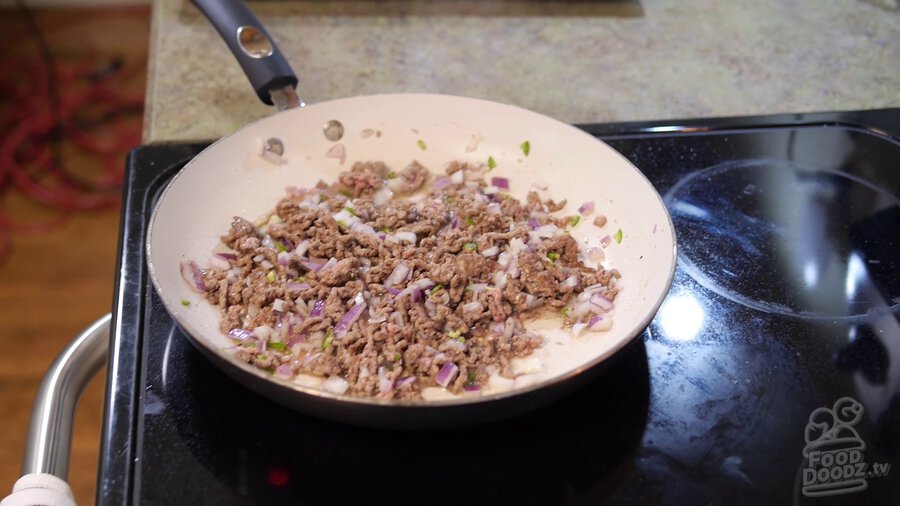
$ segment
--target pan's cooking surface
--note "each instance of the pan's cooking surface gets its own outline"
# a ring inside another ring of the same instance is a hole
[[[690,122],[688,130],[645,124],[589,127],[641,168],[667,200],[679,239],[679,262],[673,289],[642,339],[625,350],[588,386],[548,407],[505,422],[460,431],[412,433],[353,428],[312,419],[275,405],[236,385],[195,351],[172,322],[149,283],[143,265],[143,236],[153,200],[166,181],[200,146],[155,146],[136,149],[129,164],[118,300],[116,337],[98,495],[100,504],[251,504],[273,502],[300,504],[389,503],[400,504],[500,504],[687,503],[742,504],[789,503],[890,504],[900,492],[900,274],[897,250],[900,245],[900,110],[880,114],[777,117]],[[839,122],[852,122],[893,131],[894,138]]]

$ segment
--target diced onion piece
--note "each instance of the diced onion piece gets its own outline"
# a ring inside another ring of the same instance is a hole
[[[586,301],[578,304],[569,311],[569,317],[577,319],[591,311],[594,306],[590,301]]]
[[[511,263],[513,258],[512,254],[508,252],[504,252],[499,254],[497,262],[499,267],[503,269],[507,269]]]
[[[452,183],[451,178],[447,176],[443,176],[435,179],[432,184],[433,188],[436,190],[444,188],[448,186]]]
[[[323,264],[317,262],[309,261],[301,261],[300,263],[306,268],[310,271],[315,272],[319,271],[322,268]]]
[[[331,257],[319,270],[324,271],[333,267],[338,263],[338,261],[335,257]]]
[[[480,312],[483,310],[483,306],[480,302],[474,301],[476,302],[471,302],[464,305],[462,309],[463,313],[474,312]]]
[[[605,260],[605,254],[602,248],[597,246],[590,246],[585,251],[585,255],[587,259],[593,262],[599,262]]]
[[[315,300],[312,305],[312,309],[310,310],[309,317],[318,317],[322,316],[324,309],[325,305],[325,301],[320,299],[321,300]]]
[[[344,164],[346,157],[346,150],[343,144],[334,144],[325,154],[326,157],[331,158],[335,158],[340,160],[340,164]]]
[[[210,266],[221,270],[227,270],[231,268],[230,262],[224,255],[220,254],[214,254],[210,257],[209,264]]]
[[[403,262],[399,262],[395,267],[392,272],[385,281],[384,284],[385,287],[389,287],[394,286],[405,280],[410,272],[410,268]]]
[[[344,379],[338,376],[331,376],[322,383],[322,389],[326,391],[334,394],[341,395],[345,393],[349,388],[350,384]]]
[[[202,272],[195,262],[191,261],[186,262],[182,262],[180,267],[181,269],[181,274],[183,278],[193,290],[199,293],[206,293],[207,288],[203,279]]]
[[[310,241],[307,239],[302,240],[295,248],[293,254],[299,258],[303,257],[308,249]]]
[[[276,375],[287,379],[293,376],[293,371],[290,364],[282,364],[275,371]]]
[[[285,312],[284,311],[284,307],[285,301],[281,299],[277,298],[275,298],[272,305],[274,311],[281,313]]]
[[[452,362],[445,362],[435,376],[435,381],[442,387],[446,388],[457,374],[459,370],[458,366]]]
[[[532,230],[536,230],[541,227],[541,223],[536,217],[532,217],[528,219],[528,224]]]
[[[508,282],[507,273],[503,271],[498,271],[494,273],[493,279],[494,283],[497,289],[503,290],[506,286]]]
[[[607,316],[595,315],[590,321],[588,325],[588,329],[593,332],[598,332],[607,331],[611,329],[612,325],[612,319]]]
[[[600,239],[600,241],[601,247],[605,248],[608,247],[612,240],[611,236],[607,235]]]
[[[595,206],[594,201],[584,202],[578,209],[578,212],[583,216],[587,216],[594,212]]]
[[[495,186],[496,188],[509,191],[510,187],[510,183],[508,178],[500,177],[492,177],[491,181],[491,185]]]
[[[415,376],[408,376],[406,377],[398,378],[394,384],[394,389],[399,389],[404,386],[415,382],[416,378]]]
[[[390,378],[388,371],[385,367],[378,367],[379,388],[379,392],[382,394],[386,393],[392,390],[394,383]]]
[[[580,336],[588,325],[589,324],[583,323],[575,323],[572,327],[571,332],[572,336],[576,338]]]
[[[480,292],[489,286],[485,283],[476,283],[470,285],[467,287],[472,293],[473,299],[477,298]]]
[[[526,244],[522,240],[518,238],[514,238],[509,241],[509,247],[513,255],[518,255],[518,253],[528,248]]]
[[[228,332],[228,336],[236,340],[240,340],[241,341],[245,340],[253,335],[252,331],[240,328],[233,328]]]
[[[596,306],[605,311],[612,309],[614,307],[612,301],[604,297],[600,294],[593,294],[590,299],[591,304]]]
[[[286,266],[288,263],[290,258],[290,254],[284,251],[278,253],[276,257],[279,264],[279,265]]]
[[[362,302],[356,304],[342,316],[334,328],[334,338],[339,339],[346,335],[353,324],[358,320],[366,306],[366,302]]]
[[[486,206],[486,208],[488,213],[494,215],[498,215],[502,214],[502,210],[499,204],[495,203],[491,203]]]
[[[499,252],[499,247],[495,245],[487,248],[481,251],[481,254],[486,257],[492,257],[498,254]]]
[[[402,242],[406,242],[414,245],[417,241],[417,237],[415,233],[410,231],[399,231],[394,234],[395,238]]]
[[[414,283],[415,286],[422,290],[428,290],[436,286],[436,283],[429,278],[422,278]]]
[[[464,181],[464,174],[462,170],[459,170],[450,175],[450,180],[452,184],[457,184],[455,185],[462,184]]]
[[[388,186],[384,186],[373,194],[373,202],[377,207],[381,207],[386,204],[391,200],[393,196],[393,192]]]
[[[256,327],[252,331],[254,335],[263,340],[268,340],[273,330],[271,326],[265,325],[260,326]]]
[[[387,291],[392,295],[396,296],[401,294],[402,292],[403,291],[398,288],[394,287],[390,287]]]
[[[312,287],[309,283],[301,282],[288,282],[286,285],[286,289],[292,291],[303,291],[307,290]]]
[[[468,393],[479,393],[481,389],[482,388],[478,385],[464,385],[463,390]]]
[[[352,224],[350,228],[351,232],[357,233],[365,235],[376,235],[375,229],[368,225],[358,221]]]
[[[573,288],[577,286],[578,282],[578,275],[571,275],[558,285],[560,289],[564,289]]]

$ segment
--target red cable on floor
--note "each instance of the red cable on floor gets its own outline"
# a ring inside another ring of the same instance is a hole
[[[43,62],[39,54],[28,54],[15,57],[5,56],[0,64],[7,71],[0,74],[0,93],[6,103],[0,110],[0,128],[7,132],[0,143],[0,263],[4,262],[11,252],[13,235],[45,232],[61,225],[76,212],[108,208],[118,204],[126,153],[140,143],[143,97],[119,92],[117,87],[139,72],[143,61],[127,66],[115,61],[99,69],[96,55],[88,50],[76,62],[51,60],[53,68],[48,67],[46,54]],[[13,192],[55,212],[51,218],[40,221],[10,215],[5,202]],[[89,157],[99,162],[92,178],[70,172],[61,151],[78,152],[79,158]],[[37,39],[34,52],[40,53],[43,40]]]

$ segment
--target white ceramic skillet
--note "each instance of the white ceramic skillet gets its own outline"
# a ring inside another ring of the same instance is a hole
[[[209,146],[178,173],[160,197],[151,220],[147,242],[148,266],[152,282],[170,314],[197,349],[235,380],[270,399],[303,412],[358,425],[417,428],[465,425],[514,415],[541,406],[584,382],[602,369],[602,365],[641,334],[659,308],[671,284],[675,265],[675,240],[672,223],[661,198],[641,172],[612,148],[574,127],[521,108],[470,98],[419,93],[353,97],[288,109],[251,124]],[[192,260],[204,267],[235,215],[253,220],[269,212],[288,186],[313,187],[318,180],[332,181],[355,161],[380,160],[400,169],[415,159],[436,173],[452,160],[486,163],[490,156],[497,164],[490,176],[510,179],[510,193],[522,200],[529,190],[547,187],[540,194],[569,203],[563,213],[576,214],[581,203],[594,202],[595,212],[570,230],[577,241],[598,241],[609,235],[604,264],[622,272],[621,290],[610,313],[614,324],[609,331],[572,336],[557,317],[528,323],[528,327],[546,336],[545,343],[523,367],[524,376],[513,382],[498,382],[479,393],[456,397],[433,392],[427,400],[401,401],[334,395],[304,381],[287,381],[230,357],[233,342],[218,330],[219,311],[188,287],[180,272],[181,262]],[[262,99],[275,89],[290,102],[296,79],[251,13],[238,2],[198,2],[241,60],[253,59],[244,67]],[[264,54],[271,48],[276,62],[261,66],[241,48],[241,33]],[[325,125],[336,120],[344,127],[340,140],[329,140],[323,131]],[[282,156],[261,156],[269,139],[279,139]],[[609,219],[603,228],[591,223],[601,213]],[[526,154],[521,147],[526,140],[530,148]]]

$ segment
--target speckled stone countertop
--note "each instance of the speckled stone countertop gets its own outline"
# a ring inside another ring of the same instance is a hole
[[[897,0],[754,0],[737,2],[713,0],[642,0],[550,2],[527,0],[331,1],[249,2],[277,43],[301,80],[299,95],[309,103],[347,96],[392,92],[425,92],[472,96],[513,104],[573,123],[900,107],[900,8]],[[207,20],[186,0],[155,0],[143,141],[150,143],[214,139],[274,110],[260,103],[238,65]]]

